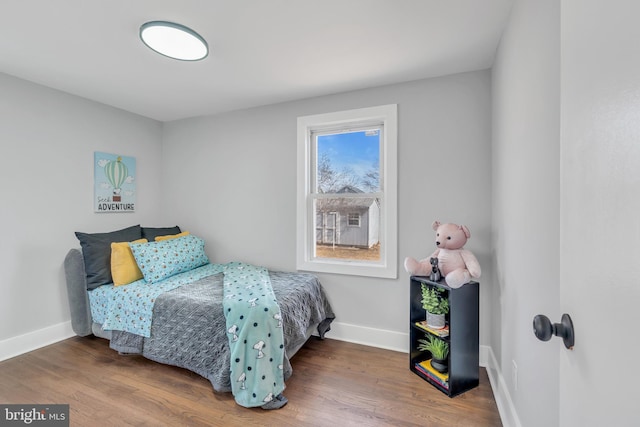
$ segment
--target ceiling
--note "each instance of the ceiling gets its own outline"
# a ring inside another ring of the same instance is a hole
[[[0,11],[0,72],[162,121],[205,115],[437,76],[489,68],[509,13],[512,0],[101,0],[2,0]],[[138,39],[139,26],[150,20],[173,21],[190,27],[203,36],[209,44],[210,54],[204,61],[192,62],[171,60],[150,50]]]

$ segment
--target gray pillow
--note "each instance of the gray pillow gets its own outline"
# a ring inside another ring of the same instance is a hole
[[[142,227],[142,238],[146,238],[149,242],[153,242],[157,236],[173,235],[181,233],[179,226],[174,226],[176,227],[158,228],[146,227]]]
[[[87,281],[87,289],[94,289],[104,284],[112,283],[111,266],[111,242],[128,242],[142,238],[142,233],[140,225],[136,225],[123,229],[106,233],[90,233],[75,232],[76,237],[79,239],[82,249],[83,256]]]

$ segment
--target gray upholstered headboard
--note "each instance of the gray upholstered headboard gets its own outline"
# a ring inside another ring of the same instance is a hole
[[[69,251],[64,260],[64,265],[68,297],[71,315],[71,322],[73,330],[78,336],[86,336],[92,334],[92,320],[87,292],[86,277],[83,256],[81,250],[73,248]]]
[[[82,251],[78,248],[74,248],[69,251],[65,258],[64,263],[68,298],[70,309],[72,329],[79,336],[87,336],[91,334],[104,338],[110,339],[110,331],[104,331],[99,324],[93,322],[89,302],[84,261]]]

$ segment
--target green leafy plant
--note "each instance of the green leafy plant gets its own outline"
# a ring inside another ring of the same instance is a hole
[[[449,344],[445,341],[434,336],[428,335],[426,339],[418,339],[419,344],[417,348],[421,351],[429,351],[434,359],[444,360],[447,358],[449,351]]]
[[[421,302],[424,309],[432,314],[441,315],[447,314],[449,311],[449,303],[448,298],[445,297],[443,289],[435,287],[429,286],[423,283],[421,286],[422,296]]]

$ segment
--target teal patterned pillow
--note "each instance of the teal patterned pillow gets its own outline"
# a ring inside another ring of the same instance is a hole
[[[193,235],[188,235],[178,238],[162,241],[157,241],[146,243],[129,243],[134,257],[147,283],[156,283],[180,273],[188,271],[209,263],[209,260],[204,251],[205,241]]]

